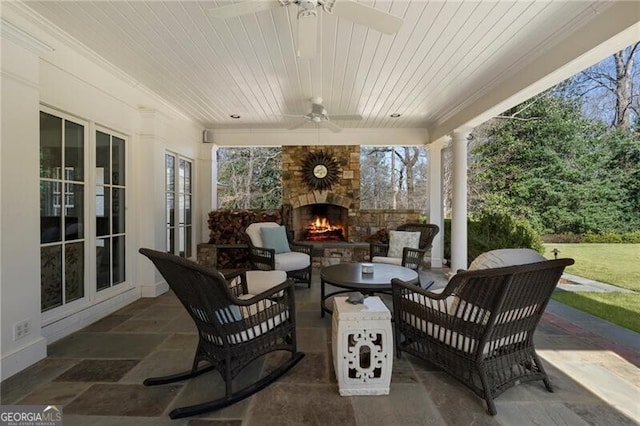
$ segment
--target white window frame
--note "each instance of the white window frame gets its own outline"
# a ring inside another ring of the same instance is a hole
[[[78,313],[92,306],[131,290],[134,286],[132,280],[134,273],[132,251],[135,251],[130,229],[132,222],[132,213],[129,209],[132,189],[132,168],[129,160],[132,147],[131,138],[124,134],[109,128],[64,112],[54,108],[41,104],[40,111],[85,126],[84,166],[85,170],[83,183],[85,187],[84,196],[84,241],[85,245],[84,254],[84,297],[41,313],[41,325],[45,327]],[[96,131],[101,131],[125,140],[125,168],[126,172],[125,199],[125,255],[125,281],[119,284],[102,290],[98,293],[96,282],[96,243],[95,204],[96,186],[95,167]],[[46,243],[39,246],[53,245],[55,243]]]
[[[184,234],[185,253],[183,257],[191,259],[195,257],[194,210],[194,192],[195,161],[190,158],[171,151],[166,151],[164,156],[165,200],[165,239],[166,243],[165,250],[170,253],[180,256],[179,228],[183,228],[191,234],[190,255],[187,257],[187,233]],[[183,194],[188,194],[190,198],[191,214],[191,224],[179,224],[179,197],[181,193],[179,190],[179,177],[180,169],[179,165],[181,160],[185,161],[190,164],[190,192]],[[174,157],[174,191],[169,191],[167,184],[167,157]],[[174,225],[171,225],[169,221],[167,204],[168,200],[168,195],[173,192],[174,208]],[[174,251],[170,250],[168,232],[172,227],[174,230]]]

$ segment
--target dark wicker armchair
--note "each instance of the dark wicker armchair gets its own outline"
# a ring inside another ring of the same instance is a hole
[[[453,277],[441,293],[430,292],[399,280],[392,280],[396,347],[398,357],[406,352],[435,364],[461,382],[486,401],[489,413],[495,415],[497,411],[493,400],[511,386],[527,381],[542,380],[549,392],[553,391],[547,375],[535,351],[533,340],[533,335],[552,293],[566,266],[574,263],[572,259],[557,259],[522,265],[462,272]]]
[[[225,383],[225,396],[208,402],[172,410],[169,416],[173,419],[190,416],[223,408],[241,400],[265,388],[301,360],[304,355],[296,350],[294,283],[288,280],[258,295],[248,294],[244,272],[238,272],[226,277],[216,270],[205,268],[193,262],[174,255],[143,248],[140,252],[152,261],[190,315],[197,327],[199,339],[191,370],[170,376],[145,379],[144,385],[159,385],[184,380],[215,369],[220,373]],[[233,391],[232,382],[242,369],[256,359],[272,351],[289,351],[292,356],[281,366],[259,380],[241,389]]]
[[[419,244],[417,248],[403,247],[402,256],[397,258],[388,256],[390,246],[388,244],[370,243],[370,261],[375,262],[397,264],[417,271],[422,262],[426,251],[430,249],[434,238],[439,231],[439,227],[435,224],[415,223],[406,223],[397,227],[396,231],[420,232]]]
[[[250,253],[250,260],[254,269],[263,270],[281,270],[286,272],[287,276],[298,282],[306,283],[309,288],[311,286],[312,272],[312,251],[313,247],[311,244],[307,244],[292,242],[289,234],[287,234],[288,240],[286,243],[290,251],[283,253],[276,253],[276,249],[264,247],[261,235],[261,228],[276,228],[281,226],[274,222],[257,222],[249,225],[242,233],[249,247]]]

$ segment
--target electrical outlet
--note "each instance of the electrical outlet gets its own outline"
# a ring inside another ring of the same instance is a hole
[[[16,341],[30,334],[31,332],[31,325],[30,320],[25,320],[14,324],[13,329],[13,340]]]

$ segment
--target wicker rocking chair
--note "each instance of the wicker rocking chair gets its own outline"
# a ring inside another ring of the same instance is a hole
[[[191,370],[170,376],[145,379],[144,386],[166,384],[191,378],[214,369],[218,370],[225,382],[225,396],[208,402],[172,410],[169,416],[173,419],[190,416],[220,409],[233,404],[263,389],[285,373],[303,358],[304,354],[296,351],[294,283],[288,280],[258,295],[248,294],[245,275],[242,271],[226,277],[216,270],[206,268],[188,260],[170,254],[142,248],[140,252],[152,261],[188,312],[197,326],[199,340]],[[268,353],[279,350],[292,352],[291,358],[277,369],[259,380],[239,390],[232,390],[232,381],[237,374],[254,360]]]
[[[497,412],[493,399],[512,386],[527,381],[542,380],[549,392],[554,391],[534,348],[533,335],[552,293],[566,266],[574,263],[573,259],[559,259],[521,265],[460,272],[454,276],[440,294],[431,292],[398,280],[392,282],[397,357],[406,352],[435,364],[461,382],[486,401],[489,413],[494,416]]]

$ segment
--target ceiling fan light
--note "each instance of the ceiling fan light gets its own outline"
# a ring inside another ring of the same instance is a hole
[[[312,118],[312,121],[317,123],[321,122],[321,117],[316,116]]]

